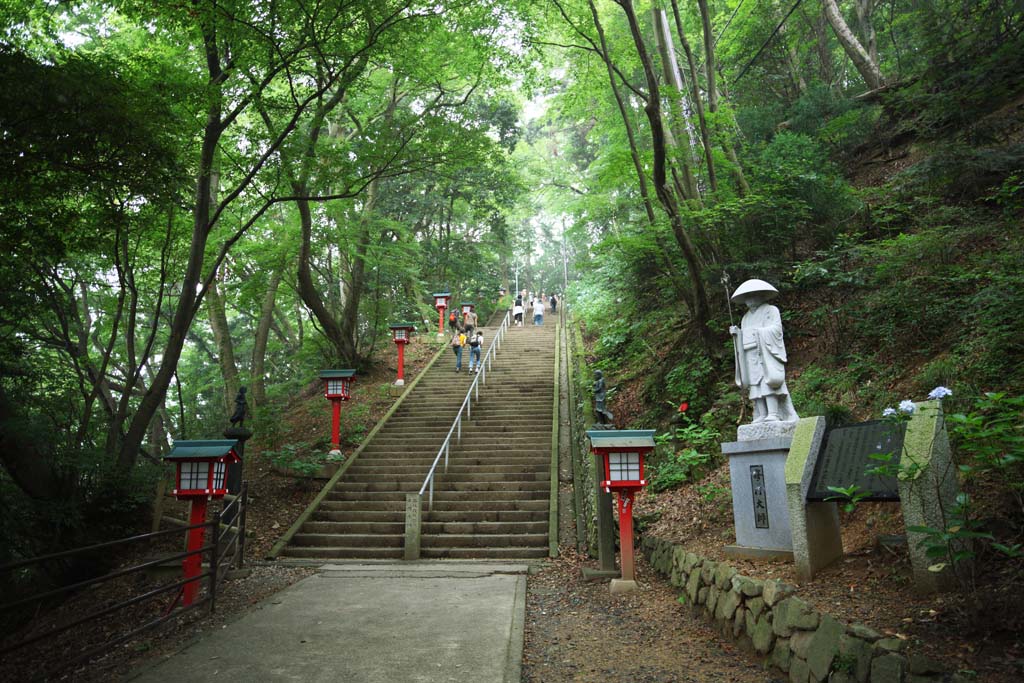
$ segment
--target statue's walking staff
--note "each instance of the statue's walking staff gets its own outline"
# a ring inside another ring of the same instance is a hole
[[[731,288],[730,279],[727,272],[723,270],[721,279],[726,297],[730,321],[730,334],[733,340],[734,348],[735,382],[740,388],[749,387],[750,382],[747,376],[747,368],[742,356],[742,344],[741,331],[735,324],[734,318],[731,306]]]

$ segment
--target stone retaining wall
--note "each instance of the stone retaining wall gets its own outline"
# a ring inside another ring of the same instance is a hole
[[[886,637],[861,624],[843,624],[828,614],[820,613],[795,595],[794,587],[772,580],[761,580],[742,576],[728,564],[706,559],[667,541],[645,535],[640,547],[653,568],[668,577],[673,585],[683,590],[687,604],[713,622],[724,636],[765,657],[767,663],[788,674],[791,683],[940,683],[967,683],[962,676],[945,672],[941,664],[926,656],[904,653],[904,640]]]

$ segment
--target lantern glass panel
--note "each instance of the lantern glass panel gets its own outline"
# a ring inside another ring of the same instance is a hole
[[[341,395],[343,392],[343,381],[340,379],[329,379],[327,383],[327,393],[333,395]]]
[[[609,453],[609,481],[636,481],[640,480],[640,454],[633,452]]]
[[[405,329],[396,329],[394,332],[394,336],[395,340],[404,340],[408,339],[408,331]]]
[[[223,461],[214,462],[214,476],[213,489],[223,489],[225,476],[226,466]]]
[[[204,490],[208,487],[209,471],[209,463],[204,461],[185,461],[181,463],[181,469],[180,488],[184,490]]]

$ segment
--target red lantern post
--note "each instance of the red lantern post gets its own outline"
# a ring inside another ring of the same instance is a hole
[[[341,370],[324,370],[320,373],[320,377],[325,383],[325,397],[332,402],[332,453],[340,453],[340,406],[342,401],[348,401],[351,397],[351,384],[355,379],[355,369],[343,369]]]
[[[411,323],[399,323],[390,325],[393,335],[393,340],[397,346],[398,356],[397,379],[394,385],[399,386],[404,386],[404,346],[409,343],[412,334],[415,329],[415,324]]]
[[[183,587],[183,604],[187,606],[193,604],[198,588],[198,578],[201,572],[201,555],[198,551],[203,547],[207,507],[209,499],[220,499],[227,493],[226,474],[228,466],[241,462],[236,440],[191,440],[176,442],[171,451],[164,459],[176,463],[176,476],[173,494],[179,499],[191,501],[189,527],[196,527],[188,530],[187,552],[192,553],[183,559],[183,572],[185,580],[192,579]]]
[[[475,309],[475,304],[470,302],[463,302],[461,305],[461,310],[463,319],[463,323],[464,322],[469,313]]]
[[[621,565],[621,579],[611,581],[612,593],[628,592],[636,589],[634,567],[633,544],[633,505],[635,493],[647,483],[644,477],[644,456],[654,448],[654,430],[591,430],[587,432],[591,442],[591,450],[602,457],[604,475],[601,485],[606,492],[616,491],[617,495],[617,507],[619,514]]]
[[[448,307],[452,295],[448,292],[441,292],[439,293],[434,293],[435,306],[439,311],[439,327],[438,336],[444,336],[444,325],[445,311]]]

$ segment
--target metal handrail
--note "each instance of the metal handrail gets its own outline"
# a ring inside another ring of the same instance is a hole
[[[472,403],[471,398],[478,400],[480,382],[486,384],[486,375],[501,344],[502,339],[510,324],[510,311],[507,311],[503,320],[496,333],[493,340],[480,364],[483,369],[474,379],[445,438],[419,491],[420,497],[428,489],[428,510],[432,510],[434,476],[442,455],[444,456],[444,471],[447,471],[452,435],[456,436],[457,442],[461,442],[461,424],[464,410],[467,418],[471,418]]]

